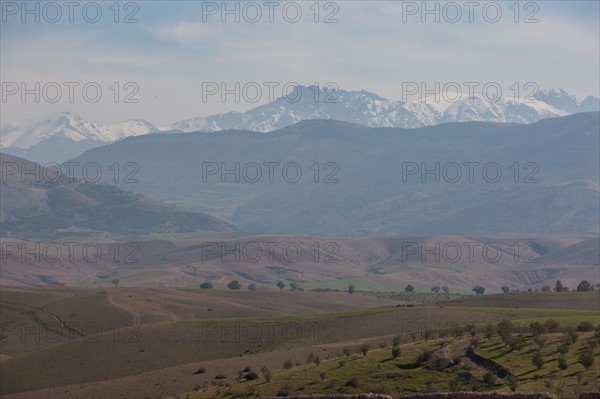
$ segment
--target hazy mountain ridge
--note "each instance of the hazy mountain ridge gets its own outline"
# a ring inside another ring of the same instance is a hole
[[[331,120],[304,121],[278,130],[270,134],[232,130],[221,133],[157,134],[130,138],[88,151],[73,161],[84,163],[93,162],[108,166],[114,163],[135,162],[144,172],[132,189],[145,195],[224,218],[246,232],[278,232],[294,234],[346,236],[409,234],[465,234],[502,232],[545,233],[598,233],[599,219],[597,148],[599,144],[600,113],[595,112],[547,119],[528,125],[479,122],[451,123],[415,129],[372,128]],[[431,169],[438,162],[441,168],[448,163],[480,162],[474,182],[469,184],[467,169],[463,167],[460,181],[451,183],[446,175],[437,181],[430,175],[424,183],[421,173],[411,175],[403,182],[402,167],[407,162]],[[231,175],[224,177],[219,172],[203,176],[202,165],[208,163],[215,167],[232,169],[237,162],[241,171],[246,164],[278,161],[279,167],[272,183],[267,180],[267,168],[262,166],[262,178],[257,182],[250,182],[240,173],[237,183]],[[295,161],[302,168],[302,179],[295,184],[282,179],[282,166]],[[497,182],[484,181],[481,168],[488,163],[496,163],[501,168],[502,178]],[[315,164],[320,174],[315,176]]]
[[[79,232],[84,234],[106,232],[117,234],[144,234],[162,232],[215,231],[224,232],[236,231],[234,227],[209,215],[181,210],[169,205],[146,198],[139,194],[122,190],[114,186],[90,183],[39,165],[24,159],[0,153],[0,163],[2,175],[0,198],[2,205],[0,209],[0,236],[25,238],[32,237],[54,237],[62,231]]]

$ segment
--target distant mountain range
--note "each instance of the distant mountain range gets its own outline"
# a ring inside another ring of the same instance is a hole
[[[96,235],[100,233],[121,234],[138,234],[184,232],[236,232],[234,227],[211,216],[197,212],[184,211],[173,206],[149,199],[139,194],[122,190],[111,185],[97,184],[74,178],[65,171],[55,169],[48,169],[22,158],[0,153],[0,168],[2,172],[2,179],[0,183],[0,237],[31,238],[35,239],[48,238],[56,239],[63,235]]]
[[[598,234],[600,223],[599,168],[600,111],[541,120],[532,124],[518,124],[479,122],[449,123],[413,129],[373,128],[332,120],[305,121],[265,134],[249,131],[231,130],[220,133],[153,134],[129,138],[87,151],[73,160],[82,164],[95,162],[108,169],[111,165],[132,162],[139,166],[139,184],[118,183],[120,187],[197,211],[206,212],[235,224],[240,230],[250,233],[277,233],[334,236],[369,236],[415,234],[559,233],[580,234]],[[103,182],[113,183],[113,174],[104,174]],[[467,164],[477,163],[471,174]]]
[[[1,138],[0,145],[4,152],[39,162],[61,162],[76,156],[91,148],[117,141],[127,137],[166,132],[175,133],[200,131],[214,132],[232,129],[269,132],[306,120],[321,119],[331,119],[371,127],[415,128],[453,122],[478,121],[527,124],[546,118],[600,110],[600,99],[596,97],[579,98],[561,89],[542,90],[533,96],[537,102],[526,103],[505,97],[493,103],[478,95],[453,102],[436,101],[435,96],[429,96],[425,102],[418,100],[407,102],[389,100],[367,91],[321,90],[315,87],[298,86],[299,100],[294,103],[284,96],[243,113],[231,112],[179,121],[167,126],[158,126],[144,120],[134,120],[105,125],[93,123],[69,112],[56,113],[20,124],[8,123],[0,127]],[[315,90],[318,90],[319,101],[315,101]]]

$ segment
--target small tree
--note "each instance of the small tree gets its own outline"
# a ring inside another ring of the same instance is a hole
[[[476,295],[483,295],[485,291],[485,287],[484,287],[480,285],[477,285],[471,290],[474,291]]]
[[[560,327],[560,323],[556,320],[552,319],[547,319],[545,323],[544,324],[545,328],[547,329],[549,333],[554,333],[558,331]]]
[[[213,284],[212,283],[207,281],[208,282],[202,282],[204,283],[200,284],[200,288],[203,289],[211,289],[213,288]]]
[[[537,346],[541,349],[543,348],[546,342],[547,341],[545,337],[541,336],[536,336],[535,338],[534,336],[534,341]]]
[[[432,292],[437,294],[440,290],[441,288],[438,286],[433,286],[431,289]]]
[[[514,392],[517,390],[519,382],[518,379],[519,378],[514,375],[511,375],[508,379],[508,381],[509,387],[512,392]]]
[[[490,339],[494,337],[497,331],[497,329],[495,325],[490,323],[491,324],[487,324],[484,331],[484,336],[488,339]]]
[[[348,292],[349,294],[353,294],[355,291],[355,286],[352,284],[351,283],[348,287]]]
[[[295,282],[291,282],[290,281],[289,286],[292,291],[296,291],[298,288],[298,284]]]
[[[239,290],[241,287],[241,285],[238,280],[234,280],[228,283],[228,288],[234,290]]]
[[[589,347],[589,348],[585,350],[579,355],[578,359],[580,364],[587,370],[594,364],[594,359],[593,352],[591,347]]]
[[[351,387],[356,388],[359,386],[359,382],[357,378],[356,377],[352,377],[352,378],[348,380],[345,384],[345,386],[347,386]]]
[[[401,353],[401,351],[399,347],[397,346],[393,346],[392,349],[391,353],[393,358],[397,358]]]
[[[119,279],[114,279],[110,281],[114,284],[115,288],[117,288],[120,281]]]
[[[502,286],[501,289],[503,292],[504,293],[508,293],[510,290],[508,286]]]
[[[582,280],[577,287],[577,292],[580,292],[593,291],[593,286],[586,280]]]
[[[563,292],[565,291],[565,287],[564,286],[560,280],[557,280],[555,286],[554,291],[557,292]]]
[[[266,382],[270,382],[272,378],[272,375],[268,367],[267,366],[263,366],[261,369],[261,374],[262,372],[264,379],[265,377]]]
[[[532,362],[533,364],[537,369],[541,369],[543,367],[544,361],[542,354],[540,350],[537,350],[534,354],[532,358]]]
[[[446,286],[442,286],[441,289],[445,294],[449,294],[449,288]]]
[[[561,354],[565,354],[569,352],[569,345],[562,343],[564,344],[560,344],[557,348],[557,352]]]
[[[255,291],[256,291],[257,287],[255,283],[252,283],[248,285],[248,290]]]
[[[370,349],[370,345],[366,344],[362,344],[364,345],[361,345],[360,350],[364,357],[365,356],[368,354],[368,353]]]
[[[496,381],[496,375],[491,371],[487,371],[484,375],[483,380],[486,385],[491,386],[495,385]]]
[[[405,292],[410,293],[414,292],[414,287],[412,285],[408,284],[405,288]]]
[[[541,323],[537,321],[530,323],[529,327],[531,332],[534,337],[536,337],[546,332],[546,327]]]
[[[591,332],[595,330],[595,328],[592,322],[588,321],[581,321],[577,327],[577,331],[584,332]]]
[[[460,384],[460,380],[458,376],[449,381],[449,388],[451,392],[457,392]]]
[[[498,323],[497,328],[498,332],[504,343],[509,343],[512,336],[513,329],[513,325],[511,321],[507,319],[505,319]]]
[[[343,349],[343,354],[348,358],[351,354],[351,350],[349,348],[345,347]]]
[[[547,285],[546,285],[542,287],[541,291],[544,292],[549,292],[551,291],[551,287]]]
[[[395,346],[399,346],[401,341],[401,337],[398,335],[394,336],[394,337],[392,341],[392,345]]]
[[[558,362],[558,366],[560,370],[566,370],[568,367],[568,363],[565,356],[562,354],[560,355],[559,356],[557,362]]]
[[[277,283],[277,287],[281,290],[283,290],[285,286],[285,285],[282,281],[278,281]]]

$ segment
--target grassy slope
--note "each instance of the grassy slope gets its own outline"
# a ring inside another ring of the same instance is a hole
[[[272,380],[268,382],[262,377],[254,381],[235,382],[230,380],[228,385],[219,384],[215,379],[213,385],[189,396],[190,399],[273,395],[283,391],[296,394],[377,392],[394,396],[431,391],[449,391],[449,384],[461,372],[469,370],[480,381],[485,371],[465,361],[443,370],[436,370],[426,363],[413,368],[417,357],[424,350],[434,351],[450,343],[454,339],[440,339],[401,345],[401,355],[396,359],[391,358],[391,347],[373,349],[365,356],[356,353],[348,357],[343,356],[333,359],[323,360],[320,365],[312,363],[274,372]],[[586,371],[578,362],[577,357],[583,347],[588,344],[593,333],[582,333],[567,355],[568,370],[558,370],[556,349],[560,343],[561,333],[547,335],[547,342],[542,351],[545,359],[545,365],[538,371],[531,362],[531,356],[537,347],[530,336],[525,335],[525,346],[521,349],[510,353],[498,337],[483,341],[477,353],[494,360],[509,369],[519,380],[518,392],[552,391],[564,397],[572,397],[577,390],[588,391],[600,389],[600,374],[597,369],[600,358],[600,350],[597,343],[594,347],[595,365]],[[488,386],[483,385],[479,390],[509,390],[507,380],[497,379],[495,384]],[[355,388],[344,385],[353,377],[357,378],[359,385]],[[463,382],[458,385],[458,390],[471,390],[472,386]]]

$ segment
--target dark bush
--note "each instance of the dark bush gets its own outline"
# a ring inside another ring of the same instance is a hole
[[[358,378],[354,377],[350,379],[345,383],[345,386],[349,386],[354,388],[358,388],[359,384]]]

